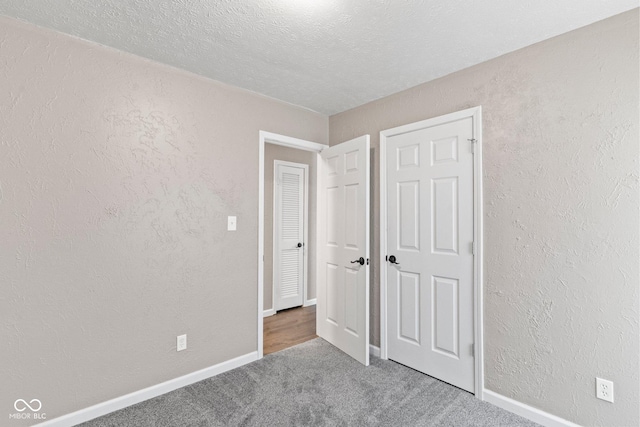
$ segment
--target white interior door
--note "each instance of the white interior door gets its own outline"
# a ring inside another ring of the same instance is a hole
[[[275,311],[303,305],[305,276],[304,263],[305,192],[308,171],[305,166],[276,161],[274,171],[274,271],[273,284],[275,296]]]
[[[413,368],[463,389],[474,392],[474,350],[473,223],[473,122],[471,116],[462,119],[429,127],[422,127],[386,138],[387,243],[386,256],[394,256],[387,263],[387,326],[388,358]]]
[[[369,134],[323,150],[321,156],[319,192],[321,208],[318,217],[318,250],[317,313],[317,334],[365,365],[369,364],[369,174],[370,165]]]

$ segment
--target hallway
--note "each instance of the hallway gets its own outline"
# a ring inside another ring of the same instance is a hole
[[[277,312],[275,315],[264,318],[264,355],[270,354],[316,338],[316,305],[305,307],[297,307]]]

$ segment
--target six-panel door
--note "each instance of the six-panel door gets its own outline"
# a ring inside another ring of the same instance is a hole
[[[321,207],[318,217],[318,232],[319,250],[318,257],[317,334],[367,366],[369,362],[369,213],[369,135],[355,139],[323,150],[320,181]]]
[[[386,139],[387,171],[387,248],[382,248],[390,255],[395,255],[398,264],[387,264],[387,317],[388,357],[401,363],[469,391],[474,392],[473,319],[473,159],[472,148],[473,128],[472,117],[391,136]]]

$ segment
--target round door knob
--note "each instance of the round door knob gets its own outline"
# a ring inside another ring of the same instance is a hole
[[[297,246],[299,248],[300,248],[304,245],[302,243],[298,243]]]
[[[397,261],[396,256],[392,255],[388,257],[388,260],[390,263],[399,265],[399,263],[395,261]]]

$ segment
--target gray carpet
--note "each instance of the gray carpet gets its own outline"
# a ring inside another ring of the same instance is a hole
[[[81,425],[88,427],[123,426],[402,426],[507,426],[532,427],[536,424],[477,399],[471,394],[393,362],[372,358],[370,367],[363,366],[320,338],[267,356],[261,360],[88,422]]]

